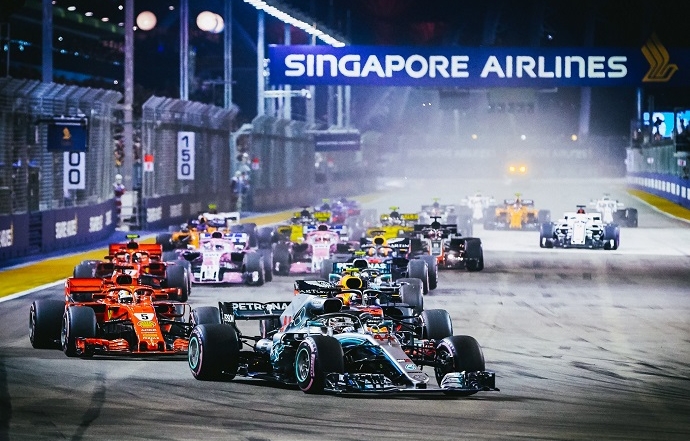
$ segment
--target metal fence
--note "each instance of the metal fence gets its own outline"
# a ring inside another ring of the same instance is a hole
[[[72,206],[96,205],[112,197],[111,181],[116,172],[111,149],[112,138],[111,129],[113,108],[123,95],[114,91],[8,78],[0,78],[0,214],[10,214],[43,211]],[[47,124],[41,124],[40,120],[61,115],[84,115],[89,120],[88,142],[89,150],[85,155],[85,190],[64,190],[63,179],[64,153],[47,151]]]
[[[233,120],[237,113],[237,108],[225,109],[206,104],[169,98],[151,97],[143,104],[142,133],[142,148],[144,155],[153,155],[153,172],[143,172],[143,197],[155,197],[179,194],[202,194],[228,190],[231,176],[231,138]],[[178,179],[178,132],[195,132],[194,159],[194,175],[192,180]]]

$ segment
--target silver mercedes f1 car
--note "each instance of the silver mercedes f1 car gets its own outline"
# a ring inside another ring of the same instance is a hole
[[[194,377],[200,380],[233,379],[236,375],[263,379],[297,386],[306,393],[363,393],[402,392],[419,393],[432,392],[464,396],[483,391],[495,391],[495,372],[486,371],[482,349],[474,338],[466,335],[452,336],[452,325],[446,310],[436,314],[424,310],[424,318],[403,316],[394,306],[378,307],[375,295],[366,295],[367,307],[344,307],[341,298],[299,293],[291,303],[225,302],[218,305],[222,324],[203,324],[194,327],[189,344],[189,366]],[[260,335],[253,337],[243,335],[237,323],[243,320],[259,320]],[[432,384],[430,376],[422,370],[425,366],[432,367],[436,385]]]

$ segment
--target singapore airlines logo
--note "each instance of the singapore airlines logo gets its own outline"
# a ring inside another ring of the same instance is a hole
[[[668,52],[655,33],[650,38],[641,50],[650,65],[650,68],[644,77],[642,82],[668,82],[678,69],[678,65],[669,63],[670,57]]]

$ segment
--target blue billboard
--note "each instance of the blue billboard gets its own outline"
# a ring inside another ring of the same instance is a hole
[[[310,85],[356,85],[457,87],[500,87],[637,86],[645,84],[687,85],[690,80],[690,49],[667,49],[654,36],[641,48],[507,48],[352,46],[339,47],[307,45],[285,46],[274,45],[269,47],[269,79],[271,84]]]
[[[61,120],[57,118],[49,122],[48,127],[47,150],[52,151],[65,151],[86,152],[88,149],[88,127],[85,121]]]

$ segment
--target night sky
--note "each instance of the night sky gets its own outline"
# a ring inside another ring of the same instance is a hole
[[[345,35],[353,45],[469,46],[525,46],[558,47],[589,46],[640,47],[654,31],[667,47],[690,47],[690,2],[683,0],[579,0],[575,1],[551,0],[486,0],[482,2],[455,0],[283,0],[288,4]],[[136,33],[135,78],[138,85],[148,93],[175,97],[179,90],[179,14],[177,0],[136,0],[135,15],[144,10],[152,10],[158,17],[158,25],[153,31]],[[240,117],[247,122],[256,114],[256,10],[241,0],[236,0],[233,5],[233,96],[241,111]],[[196,70],[198,82],[190,88],[190,99],[219,104],[222,99],[222,87],[208,84],[222,78],[223,37],[199,31],[192,22],[190,28],[190,45],[196,52]],[[56,0],[58,6],[76,5],[78,11],[91,8],[95,15],[110,15],[112,23],[123,19],[123,13],[116,8],[120,1],[106,0]],[[634,90],[597,90],[593,95],[593,102],[597,107],[610,105],[632,109],[634,102]],[[655,96],[657,106],[673,107],[690,100],[688,89],[649,89]],[[203,9],[223,14],[223,0],[190,0],[190,17],[191,22]],[[267,16],[266,27],[266,44],[281,44],[283,40],[283,24]],[[604,123],[605,127],[627,125],[630,111],[617,116],[602,110],[603,117],[618,121]],[[308,44],[308,36],[298,29],[292,29],[292,44]],[[352,116],[361,125],[373,124],[368,120],[357,119],[360,114]],[[572,99],[574,93],[563,91],[563,100]],[[381,90],[366,90],[366,95],[386,93]],[[379,113],[374,109],[365,113]]]

